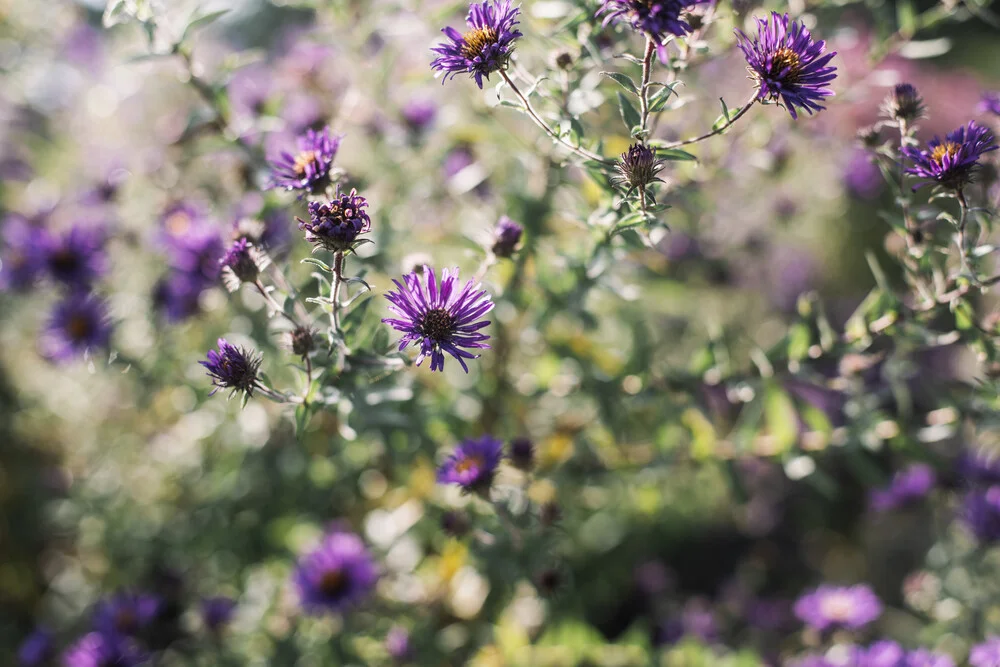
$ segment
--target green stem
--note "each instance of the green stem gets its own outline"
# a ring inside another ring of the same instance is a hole
[[[334,279],[331,289],[331,326],[334,333],[339,333],[340,329],[340,321],[339,317],[340,303],[340,292],[343,281],[343,275],[344,255],[343,251],[337,251],[334,256],[334,262],[332,271]]]
[[[647,129],[649,113],[650,113],[649,107],[648,94],[651,76],[652,60],[656,45],[652,37],[648,35],[646,37],[646,47],[643,61],[642,74],[642,78],[639,92],[641,117],[641,130],[645,133]]]
[[[697,143],[722,133],[734,124],[758,101],[756,91],[753,96],[740,108],[736,114],[725,123],[719,127],[711,131],[701,135],[687,139],[674,142],[668,144],[663,148],[670,149]]]

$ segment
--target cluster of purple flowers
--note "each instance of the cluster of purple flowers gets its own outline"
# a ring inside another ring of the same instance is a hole
[[[988,449],[968,451],[959,459],[958,470],[967,486],[967,490],[960,511],[960,518],[972,534],[980,543],[989,544],[1000,542],[1000,457]]]
[[[923,648],[908,652],[896,642],[888,640],[880,640],[867,647],[852,645],[836,645],[821,656],[811,655],[802,657],[792,663],[793,667],[955,667],[956,663],[951,657],[945,654],[933,652]]]
[[[605,14],[604,25],[614,22],[623,22],[629,24],[633,29],[646,35],[656,46],[659,59],[664,63],[668,62],[667,45],[670,36],[686,36],[692,31],[692,25],[684,18],[684,13],[694,6],[708,2],[710,0],[603,0],[597,15]]]
[[[198,314],[201,310],[200,301],[204,292],[218,283],[221,269],[219,261],[225,251],[221,234],[214,223],[207,218],[200,208],[190,203],[177,203],[167,208],[161,217],[157,245],[165,250],[168,261],[169,271],[155,286],[153,296],[154,305],[168,321],[178,322]]]
[[[931,466],[924,464],[914,464],[896,473],[887,487],[872,491],[870,495],[870,506],[877,511],[884,511],[904,507],[919,501],[928,495],[934,487],[936,480],[936,474]]]
[[[794,614],[809,627],[821,632],[839,628],[855,630],[866,626],[880,617],[882,613],[882,603],[869,587],[862,584],[851,586],[843,586],[823,585],[799,598],[794,607]]]

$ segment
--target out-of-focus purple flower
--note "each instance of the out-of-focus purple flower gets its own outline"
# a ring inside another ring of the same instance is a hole
[[[67,62],[74,65],[91,74],[98,72],[101,67],[104,54],[102,32],[84,21],[79,21],[63,36],[63,52]]]
[[[758,598],[750,601],[746,606],[744,616],[748,624],[759,629],[769,631],[780,631],[788,628],[794,619],[790,601],[783,599]]]
[[[882,603],[867,585],[859,584],[847,587],[823,585],[803,596],[796,601],[794,608],[795,615],[808,626],[819,631],[837,628],[859,629],[876,620],[882,614]]]
[[[361,601],[372,592],[378,577],[374,561],[360,538],[352,533],[336,531],[327,535],[317,548],[300,559],[293,578],[302,606],[307,613],[318,614],[330,612],[341,612]]]
[[[214,633],[220,632],[230,621],[236,608],[236,603],[232,598],[221,596],[205,598],[201,604],[201,613],[204,626],[210,631]]]
[[[990,544],[1000,541],[1000,485],[995,485],[984,489],[976,489],[971,491],[966,495],[961,513],[962,519],[980,543]]]
[[[99,603],[94,613],[94,628],[105,635],[135,636],[139,635],[143,629],[155,620],[162,607],[162,600],[155,596],[143,593],[121,592]]]
[[[328,127],[317,132],[311,129],[298,139],[298,154],[283,151],[271,161],[272,174],[274,187],[280,187],[290,191],[297,190],[307,193],[317,193],[326,188],[331,182],[330,176],[334,160],[340,145],[341,137],[332,135]]]
[[[475,163],[475,157],[470,147],[466,144],[459,144],[450,150],[446,155],[443,161],[443,171],[446,178],[451,179],[466,168]]]
[[[50,275],[59,282],[73,289],[86,289],[107,270],[105,251],[106,234],[104,230],[96,227],[74,225],[62,235],[45,235],[43,240],[46,266]]]
[[[261,357],[246,349],[232,345],[224,337],[217,340],[218,351],[210,350],[207,354],[207,360],[198,362],[206,368],[215,388],[210,394],[216,393],[220,389],[232,389],[232,395],[238,392],[243,392],[248,396],[252,396],[254,390],[259,387],[257,374],[262,361]]]
[[[985,642],[972,647],[969,656],[969,664],[973,667],[1000,667],[1000,637],[989,637]]]
[[[419,99],[415,99],[406,103],[401,110],[402,117],[407,127],[411,132],[418,133],[423,132],[430,128],[437,116],[437,106],[432,100]]]
[[[692,26],[680,15],[692,7],[710,0],[602,0],[602,4],[596,15],[606,14],[602,25],[607,26],[610,22],[627,23],[635,30],[649,36],[657,44],[658,57],[664,63],[668,62],[667,45],[670,36],[682,37],[692,32]]]
[[[233,111],[240,116],[255,117],[262,115],[273,92],[274,85],[270,70],[267,66],[260,64],[255,64],[241,69],[234,73],[227,87],[229,98]]]
[[[529,471],[534,467],[535,461],[535,446],[531,439],[526,437],[514,438],[510,443],[508,457],[511,464],[515,467],[523,471]]]
[[[172,271],[157,282],[152,295],[153,306],[171,322],[178,322],[196,315],[200,310],[200,298],[207,285],[205,281],[199,276],[193,276],[184,272]]]
[[[300,90],[293,90],[284,98],[280,114],[286,125],[286,129],[295,134],[301,134],[310,129],[316,129],[323,126],[324,110],[319,100],[313,95]]]
[[[709,605],[705,601],[697,600],[692,600],[685,604],[681,617],[685,635],[695,637],[705,643],[711,643],[717,640],[719,636],[719,629],[717,620]]]
[[[107,308],[103,301],[94,296],[82,296],[78,294],[71,294],[55,306],[40,340],[41,354],[54,361],[66,361],[90,351],[108,348],[112,330]]]
[[[18,664],[22,667],[40,667],[50,662],[55,654],[55,649],[52,632],[45,628],[39,627],[28,636],[20,645],[18,649]]]
[[[263,214],[262,218],[248,217],[240,217],[234,222],[231,237],[234,242],[244,238],[253,245],[264,249],[272,256],[279,257],[286,253],[292,239],[291,231],[292,227],[285,215],[278,211],[271,211]]]
[[[975,121],[970,121],[968,125],[957,129],[947,135],[944,141],[935,136],[928,144],[926,150],[913,146],[905,146],[900,151],[914,164],[905,172],[924,180],[913,189],[934,183],[950,189],[960,189],[972,181],[982,156],[998,148],[992,132],[987,128],[976,125]]]
[[[3,242],[2,253],[0,253],[0,290],[23,290],[33,285],[45,266],[45,255],[44,234],[20,215],[10,215],[3,220],[3,226],[0,232]]]
[[[492,322],[482,319],[494,306],[489,294],[470,279],[460,290],[458,268],[444,270],[439,285],[433,268],[425,265],[421,272],[412,272],[403,277],[405,285],[394,279],[397,290],[384,294],[390,304],[389,309],[396,317],[381,320],[404,334],[399,346],[400,351],[412,343],[419,343],[420,350],[415,363],[419,366],[427,356],[431,356],[431,371],[443,370],[445,352],[456,359],[467,374],[469,369],[464,359],[476,359],[481,355],[469,353],[468,349],[482,349],[491,347],[486,343],[490,336],[479,332]]]
[[[982,100],[979,107],[980,111],[998,116],[1000,116],[1000,92],[988,92],[983,94]]]
[[[494,242],[492,248],[492,253],[498,257],[508,258],[512,256],[515,252],[523,234],[523,227],[518,223],[503,215],[499,220],[494,231]]]
[[[858,199],[865,200],[870,200],[878,197],[884,186],[884,180],[871,152],[863,149],[855,149],[851,154],[843,173],[843,182],[849,194]]]
[[[464,35],[451,27],[441,29],[450,41],[431,48],[439,56],[431,62],[431,68],[444,73],[443,81],[462,73],[468,73],[474,78],[479,88],[483,88],[483,78],[488,79],[490,74],[506,67],[516,40],[523,35],[515,28],[520,9],[513,6],[511,0],[489,0],[479,3],[473,3],[466,18],[469,29]]]
[[[458,484],[464,492],[485,494],[489,491],[503,455],[503,442],[488,435],[463,441],[438,469],[437,478],[440,483],[451,483]]]
[[[931,466],[924,464],[914,464],[903,470],[896,473],[890,483],[886,488],[873,491],[870,495],[870,506],[877,511],[884,511],[899,508],[916,502],[924,498],[933,488],[936,482],[936,474]]]
[[[365,198],[352,189],[349,193],[340,193],[327,203],[312,201],[308,203],[309,220],[299,220],[299,228],[304,231],[308,242],[334,252],[341,252],[351,248],[360,234],[370,232],[371,224],[370,216],[365,210],[369,204]]]
[[[909,653],[905,663],[905,667],[956,667],[955,661],[949,656],[944,654],[932,652],[927,649],[921,648]],[[1000,662],[994,664],[1000,665]]]
[[[649,597],[655,597],[661,595],[675,584],[674,577],[662,562],[656,561],[646,561],[636,567],[633,577],[640,592]]]
[[[404,628],[400,626],[393,626],[389,631],[386,637],[385,643],[386,649],[390,656],[397,662],[405,662],[412,658],[412,650],[409,632]]]
[[[167,250],[170,266],[175,270],[203,278],[207,283],[214,283],[218,278],[220,270],[219,259],[225,251],[220,231],[204,215],[200,209],[189,203],[182,202],[173,205],[166,210],[160,220],[161,232],[157,241]]]
[[[135,643],[130,639],[117,635],[110,635],[98,632],[92,632],[82,638],[65,652],[62,659],[64,667],[133,667],[145,663],[147,658]]]
[[[825,657],[812,655],[805,655],[797,658],[788,663],[789,667],[844,667],[828,661]]]
[[[971,483],[1000,484],[1000,451],[983,448],[967,451],[960,458],[958,464],[958,473]]]
[[[235,291],[245,282],[253,283],[257,280],[263,263],[262,254],[245,238],[240,238],[233,243],[220,260],[223,272],[223,279],[229,291]]]
[[[745,56],[751,77],[758,84],[758,100],[780,102],[793,118],[797,118],[797,108],[810,114],[825,109],[820,103],[834,92],[825,86],[836,78],[836,68],[828,64],[836,53],[825,53],[825,42],[814,40],[809,30],[799,21],[790,21],[788,14],[781,15],[774,12],[766,19],[756,19],[758,31],[754,39],[740,31],[736,31],[738,43]]]
[[[896,642],[884,640],[873,643],[869,648],[854,648],[852,659],[848,664],[857,667],[907,667],[906,653]]]

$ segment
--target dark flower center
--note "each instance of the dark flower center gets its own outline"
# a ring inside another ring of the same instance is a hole
[[[136,615],[131,609],[123,608],[118,611],[115,617],[115,626],[118,631],[124,634],[131,634],[137,629],[138,623],[138,619]]]
[[[801,60],[799,55],[793,48],[785,47],[776,51],[772,59],[772,74],[776,76],[781,74],[786,82],[793,82],[797,80],[801,72]]]
[[[66,330],[72,339],[78,341],[86,340],[91,333],[92,329],[91,323],[89,319],[83,315],[78,314],[71,317],[67,323]]]
[[[436,341],[446,340],[452,334],[454,325],[454,318],[446,309],[440,308],[427,311],[420,324],[420,331],[423,335]]]
[[[347,584],[347,579],[342,570],[338,569],[332,569],[323,573],[320,579],[318,586],[323,595],[332,598],[340,597],[344,592]]]
[[[304,175],[310,165],[314,165],[317,161],[317,155],[315,151],[308,150],[302,152],[295,158],[294,165],[294,170],[296,174],[300,176]]]
[[[80,264],[79,257],[76,253],[69,249],[64,248],[58,251],[51,256],[49,261],[53,271],[63,275],[70,274],[76,271]]]
[[[468,456],[457,462],[455,466],[455,470],[462,473],[468,472],[472,470],[481,470],[484,466],[484,459],[480,456]]]
[[[496,43],[498,39],[497,31],[493,28],[489,26],[473,30],[463,35],[464,44],[461,48],[462,55],[470,60],[474,60],[482,55],[486,48]]]
[[[945,156],[953,158],[956,157],[960,150],[960,146],[953,142],[946,142],[939,145],[934,148],[931,155],[932,160],[942,167]]]

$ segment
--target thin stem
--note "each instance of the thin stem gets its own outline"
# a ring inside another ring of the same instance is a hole
[[[310,356],[308,353],[303,357],[306,365],[306,385],[302,399],[304,404],[308,405],[308,400],[311,392],[313,381],[313,368]]]
[[[640,100],[641,122],[641,129],[644,134],[647,129],[648,117],[650,112],[649,108],[648,93],[651,75],[652,63],[652,58],[655,51],[656,44],[651,36],[646,34],[646,46],[642,70],[642,77],[639,94]]]
[[[699,136],[667,144],[664,148],[671,149],[700,142],[707,139],[722,133],[730,127],[746,113],[758,100],[756,91],[753,96],[742,106],[736,114],[725,123],[719,127]]]
[[[340,329],[340,321],[339,317],[340,303],[340,292],[343,281],[343,275],[344,255],[343,251],[337,251],[334,256],[334,263],[332,271],[334,279],[331,289],[331,326],[334,333],[339,333]]]
[[[502,77],[514,93],[521,101],[524,105],[526,112],[533,121],[554,140],[581,157],[606,164],[612,164],[612,162],[600,156],[581,147],[571,144],[555,132],[536,112],[526,96],[519,89],[504,69],[499,70]]]
[[[960,206],[960,218],[958,224],[958,234],[957,243],[959,247],[959,252],[962,271],[970,275],[973,283],[977,283],[977,279],[970,266],[967,254],[967,240],[966,235],[969,207],[963,191],[960,187],[957,192],[957,196]]]
[[[286,318],[292,324],[297,327],[301,326],[296,317],[295,316],[285,312],[281,305],[274,299],[259,279],[253,283],[258,292],[264,297],[274,312]]]

